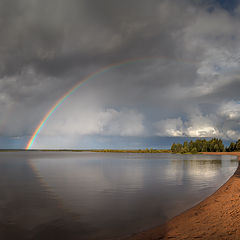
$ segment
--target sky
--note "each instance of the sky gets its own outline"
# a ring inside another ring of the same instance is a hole
[[[122,1],[112,0],[20,0],[0,0],[0,148],[25,148],[34,131],[49,110],[67,91],[94,72],[99,72],[88,79],[58,107],[44,125],[33,143],[32,148],[143,148],[147,147],[168,148],[172,142],[201,137],[218,137],[228,141],[234,141],[240,137],[240,100],[239,96],[240,82],[240,6],[238,0],[126,0]],[[119,66],[111,67],[114,63]]]

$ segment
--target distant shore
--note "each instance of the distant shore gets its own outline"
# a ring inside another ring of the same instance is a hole
[[[164,224],[154,228],[134,235],[127,240],[141,240],[174,239],[194,239],[215,240],[224,239],[233,240],[240,239],[240,162],[239,163],[238,167],[233,176],[213,194],[195,206],[170,220]],[[238,160],[240,161],[240,152],[207,152],[202,154],[215,155],[234,155],[238,156]]]
[[[25,152],[23,151],[30,152],[42,152],[40,151],[47,152],[104,152],[123,153],[171,153],[171,150],[167,149],[151,149],[145,148],[147,149],[27,149],[29,150],[23,149],[0,149],[0,152],[19,152],[17,151]]]

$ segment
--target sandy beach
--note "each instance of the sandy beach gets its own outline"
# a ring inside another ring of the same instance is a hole
[[[195,206],[170,220],[162,225],[146,231],[131,236],[128,240],[139,240],[172,239],[210,239],[208,240],[221,239],[240,239],[240,166],[238,166],[237,170],[231,178],[213,194]],[[203,154],[224,155],[237,155],[240,161],[240,153],[226,153],[205,153]]]

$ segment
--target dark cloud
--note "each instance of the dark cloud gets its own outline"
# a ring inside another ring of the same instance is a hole
[[[56,136],[59,128],[62,135],[69,133],[83,135],[140,135],[149,136],[167,133],[163,129],[169,119],[170,124],[168,134],[175,132],[177,126],[178,135],[196,136],[204,127],[205,136],[216,134],[226,137],[237,136],[239,123],[236,119],[229,121],[216,110],[232,101],[238,103],[240,43],[239,8],[238,1],[215,1],[141,0],[120,1],[110,0],[97,1],[87,0],[41,0],[23,1],[3,0],[0,4],[0,105],[1,110],[0,123],[0,135],[5,136],[21,136],[31,134],[39,121],[59,97],[83,78],[105,66],[129,59],[145,59],[132,62],[106,71],[89,80],[57,111],[43,130],[42,134]],[[137,127],[129,125],[129,119],[134,119]],[[146,59],[154,55],[155,59]],[[195,121],[198,116],[202,121]]]
[[[178,36],[174,36],[173,32],[184,26],[185,19],[181,18],[182,6],[173,7],[168,4],[164,0],[161,4],[157,1],[145,2],[147,1],[129,1],[124,4],[117,1],[102,1],[98,3],[95,1],[67,1],[36,1],[25,1],[18,2],[10,1],[3,1],[1,11],[1,35],[2,57],[3,68],[2,74],[10,75],[11,73],[18,72],[24,66],[33,64],[41,71],[45,71],[49,74],[60,74],[65,71],[77,66],[81,66],[90,62],[102,64],[129,58],[134,58],[140,56],[150,56],[159,54],[174,57],[180,48],[175,48],[176,42]],[[171,20],[170,15],[171,10],[175,18],[179,16],[181,21]]]

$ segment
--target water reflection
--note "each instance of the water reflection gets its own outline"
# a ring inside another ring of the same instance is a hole
[[[41,180],[33,171],[27,160],[29,156],[28,154],[18,153],[1,153],[0,156],[0,239],[8,240],[37,239],[79,239],[79,235],[84,237],[96,230],[85,224],[80,222],[79,216],[65,209],[57,198],[47,189],[42,185]]]
[[[201,183],[201,179],[204,179],[205,184],[206,183],[213,180],[219,172],[219,171],[222,167],[222,161],[220,160],[172,160],[171,162],[166,169],[165,173],[166,177],[169,181],[170,179],[174,182],[172,183],[174,184],[178,182],[178,184],[182,184],[182,181],[186,179],[187,178],[191,179],[191,181],[200,181],[200,185]]]
[[[162,223],[171,217],[192,206],[212,193],[230,177],[237,167],[238,162],[235,157],[223,156],[152,154],[77,153],[31,153],[0,153],[0,160],[0,223],[0,239],[22,239],[113,239],[133,233]]]

